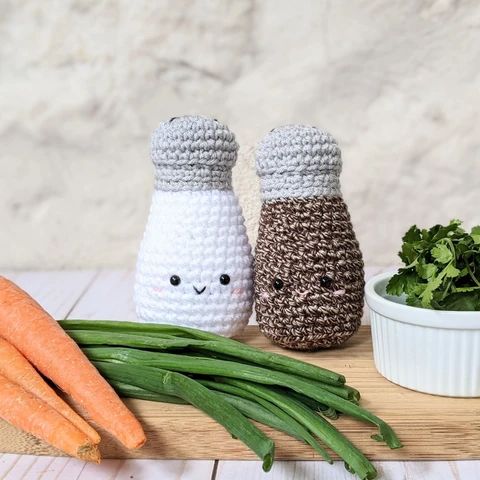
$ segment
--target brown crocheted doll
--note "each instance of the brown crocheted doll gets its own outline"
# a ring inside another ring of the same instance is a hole
[[[362,255],[351,224],[349,213],[341,195],[339,177],[342,165],[340,148],[330,134],[313,127],[294,125],[275,129],[262,140],[257,150],[256,162],[263,198],[255,257],[255,295],[257,320],[262,332],[274,342],[286,348],[302,350],[311,350],[341,345],[357,331],[362,317],[364,280]]]

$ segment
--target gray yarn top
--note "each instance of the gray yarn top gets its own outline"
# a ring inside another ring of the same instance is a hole
[[[274,129],[264,137],[258,146],[256,154],[256,164],[257,172],[260,178],[262,196],[264,200],[282,198],[324,196],[337,196],[341,195],[339,176],[342,168],[341,152],[334,138],[328,133],[314,127],[298,125],[289,125]]]
[[[238,145],[233,134],[227,127],[216,120],[198,116],[185,116],[173,118],[167,122],[162,122],[152,135],[151,144],[151,158],[155,168],[155,189],[160,190],[178,191],[183,190],[224,190],[231,189],[231,172],[237,158]]]

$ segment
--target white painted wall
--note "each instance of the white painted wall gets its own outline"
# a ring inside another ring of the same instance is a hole
[[[275,126],[295,122],[314,124],[330,130],[342,146],[344,159],[343,188],[367,263],[384,264],[394,263],[402,232],[414,222],[425,225],[460,217],[469,225],[480,222],[480,3],[475,0],[402,0],[306,1],[269,0],[73,1],[0,0],[0,266],[11,268],[45,268],[111,266],[133,266],[149,205],[154,175],[148,153],[150,133],[160,120],[174,116],[197,113],[214,116],[228,123],[241,144],[241,155],[233,179],[247,218],[249,233],[254,241],[260,202],[252,149],[261,136]]]

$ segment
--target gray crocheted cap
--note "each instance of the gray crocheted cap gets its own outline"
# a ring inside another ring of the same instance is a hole
[[[234,135],[226,126],[216,120],[198,116],[185,116],[173,118],[160,124],[153,134],[151,142],[151,157],[155,167],[155,189],[176,191],[183,190],[222,190],[231,189],[231,171],[236,161],[238,148]]]
[[[258,146],[256,154],[256,164],[257,172],[260,178],[262,196],[264,200],[281,198],[324,196],[341,196],[339,176],[342,168],[341,152],[334,138],[328,133],[314,127],[298,125],[289,125],[274,129],[264,137]]]

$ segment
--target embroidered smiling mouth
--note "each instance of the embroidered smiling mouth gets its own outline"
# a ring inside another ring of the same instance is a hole
[[[201,289],[197,289],[197,287],[193,286],[194,289],[196,293],[200,295],[201,294],[206,290],[206,286],[205,286]]]

